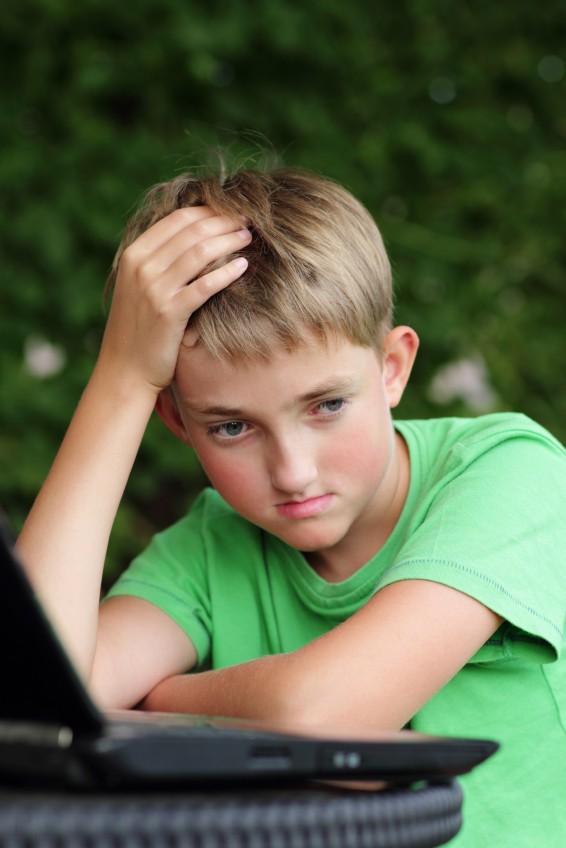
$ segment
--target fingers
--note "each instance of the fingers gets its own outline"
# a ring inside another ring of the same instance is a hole
[[[225,233],[236,231],[244,225],[241,221],[218,215],[210,207],[201,206],[199,207],[186,207],[176,210],[156,223],[146,231],[130,246],[129,250],[133,248],[140,256],[159,255],[160,250],[165,247],[178,235],[183,233],[194,243]]]
[[[149,351],[153,337],[159,354],[149,357],[150,383],[157,385],[166,385],[173,372],[179,349],[190,315],[204,304],[206,300],[241,276],[247,266],[247,261],[238,255],[251,241],[251,233],[243,225],[243,220],[234,220],[214,214],[205,207],[178,210],[157,223],[124,251],[119,268],[109,322],[121,328],[128,325],[134,349],[140,343]]]
[[[134,281],[143,289],[150,288],[156,293],[160,291],[166,296],[171,295],[194,280],[209,266],[221,259],[239,251],[251,241],[251,233],[242,226],[242,221],[235,221],[226,217],[209,214],[211,210],[200,207],[177,210],[145,233],[124,252],[119,273]],[[150,233],[152,238],[145,238]]]
[[[138,250],[147,254],[153,253],[178,232],[188,227],[218,216],[209,207],[203,206],[185,207],[174,211],[154,224],[141,235],[134,243]]]
[[[205,206],[178,210],[155,224],[125,250],[120,260],[112,302],[100,356],[105,363],[111,363],[112,373],[120,373],[137,386],[160,391],[171,383],[190,315],[210,297],[241,276],[247,265],[246,260],[238,256],[251,240],[251,234],[243,225],[244,221],[217,215]]]
[[[167,270],[162,272],[163,285],[172,291],[182,288],[193,282],[211,266],[232,254],[238,253],[250,243],[252,237],[250,232],[243,227],[235,231],[204,239],[188,246],[186,237],[183,232],[176,235],[167,246],[167,252],[169,256],[173,260]],[[165,249],[159,259],[165,258]],[[209,277],[211,272],[207,272],[204,276]]]
[[[228,286],[241,276],[248,266],[248,261],[243,257],[237,257],[229,262],[198,278],[189,285],[184,287],[177,297],[183,301],[184,310],[190,315],[202,306],[212,296]]]

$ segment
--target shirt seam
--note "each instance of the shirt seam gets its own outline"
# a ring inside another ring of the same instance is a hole
[[[416,558],[407,560],[396,564],[389,569],[377,583],[376,588],[392,573],[411,565],[416,565],[430,564],[447,566],[477,578],[494,588],[522,609],[542,621],[552,629],[561,640],[562,638],[562,630],[549,618],[519,599],[502,584],[478,570],[450,560],[423,558]]]
[[[181,605],[183,609],[187,613],[200,629],[207,641],[211,641],[207,630],[200,620],[197,614],[197,607],[189,607],[184,599],[167,589],[163,587],[154,584],[148,581],[142,580],[136,578],[124,577],[120,582],[119,590],[128,585],[141,586],[166,596],[170,598]],[[161,608],[165,615],[169,613]],[[120,594],[127,594],[126,592],[122,593],[120,590]],[[110,593],[108,597],[112,596]]]

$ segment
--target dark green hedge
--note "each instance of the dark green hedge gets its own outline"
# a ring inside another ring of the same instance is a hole
[[[423,345],[412,385],[400,411],[405,416],[473,414],[489,409],[521,409],[537,418],[561,438],[566,439],[566,394],[563,389],[566,243],[564,238],[566,157],[565,62],[566,20],[562,2],[497,4],[420,0],[399,2],[244,0],[139,0],[134,4],[95,0],[17,0],[0,10],[2,85],[0,181],[2,193],[0,498],[18,528],[45,474],[94,361],[104,322],[100,295],[121,228],[146,187],[187,167],[213,142],[230,146],[235,154],[253,154],[259,139],[267,139],[287,164],[309,166],[344,183],[368,205],[382,228],[395,267],[399,321],[414,325]],[[151,426],[116,525],[107,574],[109,578],[154,531],[180,514],[203,481],[195,462],[156,422]]]

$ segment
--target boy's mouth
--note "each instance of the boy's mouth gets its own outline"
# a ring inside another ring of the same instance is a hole
[[[290,519],[302,519],[316,516],[327,509],[332,499],[333,495],[330,493],[300,501],[291,501],[278,504],[276,506],[277,511],[282,517]]]

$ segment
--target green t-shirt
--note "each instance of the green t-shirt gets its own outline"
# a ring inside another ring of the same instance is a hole
[[[446,584],[478,599],[506,619],[503,625],[462,670],[412,719],[411,727],[426,733],[494,738],[501,743],[501,751],[464,778],[464,828],[452,844],[465,848],[487,845],[502,848],[561,848],[566,842],[566,658],[562,649],[566,602],[566,451],[549,433],[522,415],[500,414],[478,418],[396,422],[396,428],[408,443],[412,477],[404,509],[388,542],[364,567],[342,583],[329,583],[316,574],[299,552],[238,516],[212,489],[202,493],[189,515],[163,533],[131,564],[109,595],[134,595],[156,604],[179,624],[197,648],[200,669],[223,667],[268,654],[294,651],[349,617],[380,588],[397,580],[421,578]]]

